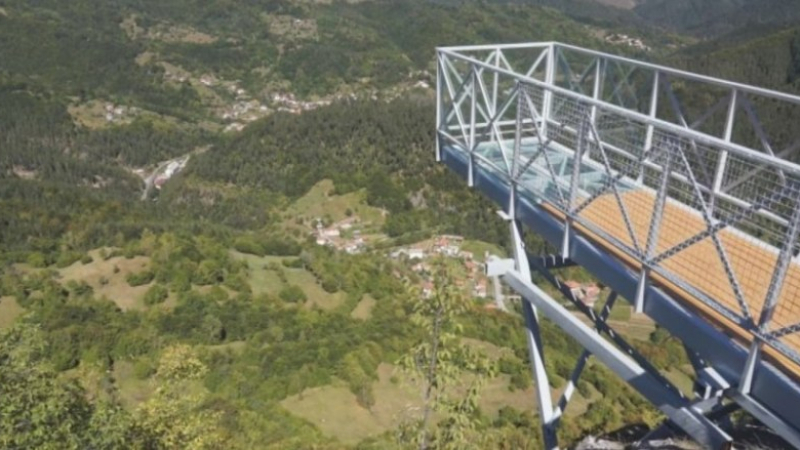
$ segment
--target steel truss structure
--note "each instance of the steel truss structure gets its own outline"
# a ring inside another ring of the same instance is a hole
[[[502,215],[508,222],[515,251],[513,260],[494,261],[488,269],[522,296],[533,373],[536,383],[540,418],[547,448],[557,448],[556,427],[590,355],[604,363],[663,412],[675,426],[709,448],[725,448],[732,440],[717,421],[736,408],[743,408],[800,449],[800,261],[797,255],[800,229],[800,165],[790,161],[800,147],[800,130],[787,130],[768,125],[760,117],[800,117],[800,97],[553,42],[440,48],[437,52],[437,158],[503,207]],[[605,323],[612,304],[622,298],[682,340],[696,372],[695,396],[687,398]],[[564,393],[555,403],[551,397],[539,325],[539,313],[551,319],[585,348]],[[580,264],[613,291],[600,315],[574,298],[550,270],[566,264]],[[589,316],[593,329],[532,283],[532,271],[555,286],[576,308]],[[558,255],[536,256],[527,254],[522,237],[524,225],[560,251]]]

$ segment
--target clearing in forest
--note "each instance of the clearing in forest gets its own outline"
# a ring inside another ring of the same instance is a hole
[[[376,301],[370,294],[365,294],[351,313],[351,317],[356,319],[367,320],[371,317],[372,308],[376,305]]]
[[[336,438],[345,444],[352,445],[368,437],[377,435],[395,428],[403,419],[416,417],[422,412],[419,385],[414,384],[392,364],[381,363],[377,369],[378,381],[373,383],[375,403],[369,410],[358,404],[356,398],[344,383],[338,382],[325,386],[306,389],[300,394],[289,397],[281,402],[281,406],[293,414],[311,422],[326,435]],[[510,376],[502,374],[486,382],[481,394],[480,407],[484,413],[495,416],[502,407],[509,406],[521,411],[535,412],[536,397],[532,386],[524,390],[510,391]],[[576,392],[565,413],[570,416],[581,415],[596,398],[586,399]],[[496,355],[511,349],[497,347],[488,343],[471,339],[465,343],[486,350],[493,350]],[[560,394],[561,390],[553,390],[553,395]],[[466,375],[463,380],[466,384],[469,379]]]
[[[307,297],[306,307],[316,306],[324,310],[329,310],[341,305],[344,301],[345,296],[344,292],[330,293],[326,292],[319,284],[313,274],[304,269],[289,268],[282,265],[283,259],[294,259],[290,257],[265,256],[260,257],[231,250],[231,255],[248,263],[249,273],[248,281],[255,295],[265,294],[277,297],[282,289],[290,285],[295,285],[301,288]],[[285,277],[285,282],[281,278],[281,274]]]
[[[314,185],[306,194],[295,201],[286,211],[287,224],[294,224],[297,218],[302,218],[309,227],[314,219],[328,217],[335,223],[348,218],[347,211],[349,210],[352,216],[358,218],[360,222],[365,228],[380,229],[385,220],[384,213],[381,209],[370,206],[366,203],[366,190],[361,190],[341,195],[335,195],[335,186],[331,180],[325,179]]]
[[[481,241],[473,240],[465,240],[461,246],[461,249],[472,253],[475,260],[481,262],[485,262],[485,254],[487,251],[490,255],[494,255],[502,258],[506,256],[506,252],[499,246]]]
[[[18,317],[26,311],[19,305],[15,297],[7,296],[4,297],[0,297],[0,328],[10,327],[16,319]]]
[[[100,298],[104,296],[113,302],[124,311],[132,309],[144,309],[143,297],[150,285],[131,287],[125,278],[131,273],[139,272],[148,268],[150,264],[150,257],[138,256],[133,258],[115,257],[104,260],[100,254],[100,250],[94,250],[88,253],[94,261],[86,265],[79,261],[65,268],[59,270],[62,285],[71,280],[84,281],[92,287],[96,298]]]

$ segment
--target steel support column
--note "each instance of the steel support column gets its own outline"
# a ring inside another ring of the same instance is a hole
[[[540,331],[538,313],[531,303],[523,301],[522,310],[526,325],[526,340],[528,345],[531,368],[537,395],[539,416],[541,424],[545,449],[553,450],[558,448],[556,429],[557,424],[552,404],[549,379],[546,371],[544,359],[544,348]],[[527,282],[531,283],[531,272],[521,235],[519,222],[511,218],[509,223],[514,251],[515,268]]]
[[[436,128],[437,132],[443,126],[442,113],[442,104],[443,98],[441,94],[442,92],[442,64],[441,60],[444,56],[437,53],[436,76],[436,88],[437,92],[436,101]],[[440,139],[437,138],[435,144],[435,152],[436,162],[441,162],[442,159],[441,154],[441,148]]]

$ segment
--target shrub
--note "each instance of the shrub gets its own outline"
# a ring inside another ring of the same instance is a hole
[[[141,272],[128,274],[126,280],[130,286],[134,287],[144,285],[152,282],[155,277],[154,272],[150,270],[146,270]],[[115,273],[119,270],[115,268]]]
[[[35,268],[44,268],[48,265],[46,256],[42,253],[38,252],[33,252],[28,256],[26,260],[28,264]]]
[[[211,259],[204,259],[199,265],[194,275],[194,282],[199,285],[210,285],[219,283],[224,281],[224,271],[222,266],[218,261]]]
[[[56,260],[56,266],[59,268],[64,268],[69,266],[81,259],[81,254],[77,252],[69,251],[64,251],[59,254]]]
[[[298,256],[302,250],[300,244],[293,240],[285,237],[271,237],[262,241],[265,254],[277,256]]]
[[[282,260],[282,265],[289,268],[303,268],[303,263],[301,259],[297,258],[292,258],[290,259],[286,259]]]
[[[510,377],[510,386],[518,390],[524,390],[531,386],[531,376],[526,372],[522,372],[524,373],[519,373],[515,374]]]
[[[322,288],[327,292],[332,294],[338,292],[339,288],[339,282],[335,279],[331,277],[326,276],[321,283]]]
[[[224,285],[233,290],[237,292],[244,293],[251,293],[252,289],[244,276],[240,274],[233,275],[235,276],[230,276],[225,280]]]
[[[153,305],[157,304],[162,303],[166,300],[169,294],[168,289],[164,286],[160,284],[155,284],[149,288],[145,294],[144,299],[145,304],[149,305]]]
[[[235,240],[233,245],[234,249],[242,253],[255,255],[260,256],[264,256],[265,252],[264,247],[259,243],[251,236],[241,236]]]
[[[307,300],[307,296],[301,288],[295,285],[290,285],[285,287],[279,292],[279,296],[282,300],[286,302],[293,303],[303,302]]]
[[[143,380],[148,378],[155,373],[155,366],[152,361],[148,358],[139,358],[135,363],[133,369],[134,376],[138,379]]]

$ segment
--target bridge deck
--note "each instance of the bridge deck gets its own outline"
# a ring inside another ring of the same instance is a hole
[[[776,252],[760,243],[739,233],[724,230],[719,233],[720,240],[740,284],[743,295],[753,317],[759,317],[777,258]],[[732,311],[740,310],[733,289],[721,262],[718,251],[710,238],[706,238],[661,263],[662,267]],[[663,224],[657,246],[657,252],[665,250],[706,229],[706,225],[700,216],[669,200],[664,211]],[[602,196],[584,210],[581,216],[624,244],[634,246],[631,239],[616,200],[612,194]],[[646,241],[655,201],[654,195],[644,189],[620,194],[631,219],[632,227],[640,242]],[[797,288],[800,284],[800,265],[792,262],[783,287],[773,321],[779,324],[791,324],[800,322],[800,308]],[[753,337],[744,335],[739,327],[732,327],[730,321],[715,313],[694,296],[662,277],[660,281],[684,301],[690,303],[720,324],[732,330],[741,338],[751,341]],[[800,336],[795,334],[784,337],[784,342],[795,351],[800,352]],[[592,239],[607,248],[613,247],[606,240],[593,233]],[[800,367],[792,364],[794,371],[800,376]]]
[[[740,341],[751,343],[753,336],[731,320],[708,305],[709,300],[740,315],[741,309],[717,248],[710,237],[706,237],[659,263],[651,277],[683,302],[690,305],[716,325],[723,328]],[[646,244],[655,208],[656,195],[652,190],[624,176],[616,185],[631,225],[632,233],[628,229],[619,203],[613,192],[603,193],[589,203],[578,215],[576,226],[586,236],[636,269],[642,266],[619,247],[627,247],[628,251],[642,252]],[[748,306],[751,317],[759,318],[778,256],[778,249],[734,228],[725,228],[718,233],[719,241],[740,288],[741,297]],[[547,156],[538,150],[538,144],[528,141],[521,145],[522,160],[535,159],[521,177],[520,189],[532,200],[539,202],[549,212],[563,221],[566,217],[556,206],[564,193],[559,194],[556,179],[567,183],[573,167],[573,154],[555,142],[548,147]],[[668,197],[661,219],[653,254],[658,255],[709,228],[699,211]],[[800,264],[795,260],[790,266],[780,294],[773,321],[777,328],[800,322]],[[580,204],[601,190],[606,178],[591,162],[581,162],[580,174],[582,190],[574,204]],[[478,146],[476,153],[501,169],[512,157],[513,142],[507,141],[502,147],[495,143],[485,143]],[[766,353],[800,378],[800,367],[779,352],[770,350]],[[800,355],[800,335],[790,334],[782,339],[783,344]],[[698,297],[698,293],[706,298],[706,303]]]

